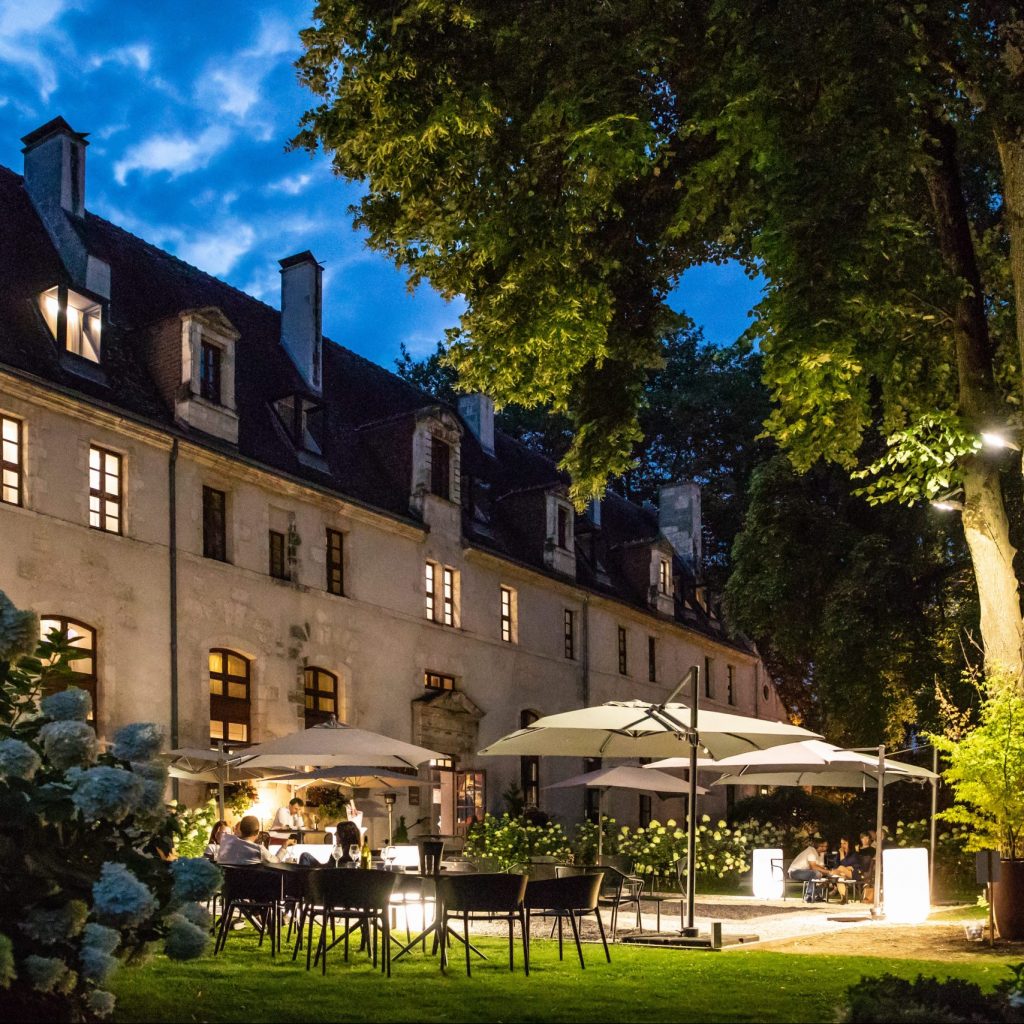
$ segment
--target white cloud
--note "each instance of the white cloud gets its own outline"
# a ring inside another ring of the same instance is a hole
[[[253,77],[244,67],[229,68],[218,67],[208,70],[200,80],[199,92],[213,101],[218,111],[242,119],[261,99],[259,86],[262,76]]]
[[[97,69],[109,63],[117,64],[126,67],[136,67],[140,72],[147,73],[151,66],[151,50],[148,44],[142,43],[137,43],[119,47],[101,54],[94,55],[89,62],[89,69]]]
[[[256,240],[256,233],[250,226],[236,222],[224,222],[212,231],[200,234],[187,233],[175,248],[176,254],[182,259],[215,276],[222,277],[228,274],[240,259],[251,250]]]
[[[305,190],[313,179],[313,174],[310,172],[286,176],[286,177],[267,185],[266,190],[270,193],[283,193],[290,196],[296,196]]]
[[[54,58],[63,47],[64,37],[56,28],[56,23],[65,12],[74,5],[63,0],[34,0],[30,3],[20,0],[0,0],[0,61],[20,69],[34,79],[41,99],[45,102],[57,87],[58,81]]]
[[[231,137],[230,131],[221,126],[211,126],[197,136],[189,137],[181,133],[153,135],[128,149],[121,160],[117,161],[114,168],[114,176],[119,184],[125,184],[128,174],[137,170],[145,173],[166,172],[173,178],[206,166],[215,155],[227,146]]]

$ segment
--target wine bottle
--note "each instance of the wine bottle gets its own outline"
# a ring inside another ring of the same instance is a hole
[[[364,841],[360,855],[360,867],[364,869],[371,869],[372,857],[369,845],[368,838],[364,838]]]

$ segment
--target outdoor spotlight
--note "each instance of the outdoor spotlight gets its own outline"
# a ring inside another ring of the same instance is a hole
[[[961,502],[937,499],[932,501],[931,504],[934,508],[945,511],[962,511],[964,507]]]
[[[1021,451],[1021,446],[1001,433],[993,431],[982,431],[980,436],[983,443],[986,447],[996,449],[1010,449],[1016,451]]]

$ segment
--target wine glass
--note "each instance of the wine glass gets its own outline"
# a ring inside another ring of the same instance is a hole
[[[339,862],[343,852],[341,846],[336,843],[331,850],[331,857],[333,858],[336,869],[339,865]]]
[[[385,870],[391,871],[393,868],[393,863],[396,857],[397,852],[394,846],[389,844],[382,849],[382,855],[385,865]]]
[[[351,843],[348,849],[349,857],[354,865],[358,865],[360,858],[361,846],[357,843]]]

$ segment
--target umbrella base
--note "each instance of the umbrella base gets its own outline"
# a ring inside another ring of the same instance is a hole
[[[620,942],[624,944],[650,946],[665,948],[679,948],[705,950],[714,950],[726,946],[755,943],[759,941],[759,936],[753,934],[721,935],[721,947],[714,944],[711,936],[707,934],[683,935],[679,934],[667,935],[652,934],[620,937]]]

